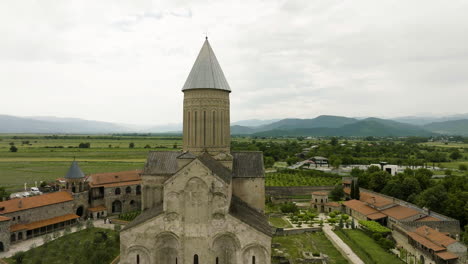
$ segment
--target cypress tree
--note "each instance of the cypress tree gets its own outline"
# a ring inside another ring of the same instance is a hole
[[[360,198],[360,192],[359,185],[358,181],[356,181],[354,195],[356,200],[359,200]]]
[[[351,181],[350,193],[350,197],[351,199],[355,199],[355,187],[354,180]]]

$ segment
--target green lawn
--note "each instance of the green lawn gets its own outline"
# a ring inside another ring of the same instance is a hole
[[[340,264],[344,264],[349,263],[341,254],[331,243],[322,232],[315,232],[313,233],[306,233],[298,235],[282,236],[277,236],[273,237],[272,243],[277,243],[281,244],[280,250],[288,253],[293,261],[299,258],[303,258],[302,251],[316,252],[320,252],[326,254],[331,258],[329,263]],[[272,256],[277,254],[275,250],[272,250]]]
[[[97,228],[90,228],[57,239],[39,247],[29,250],[24,253],[22,264],[60,264],[64,263],[83,264],[96,264],[109,263],[119,255],[120,249],[119,233],[112,230]],[[18,263],[13,260],[14,256],[6,261],[10,263]]]
[[[269,220],[270,224],[276,227],[281,228],[290,228],[293,226],[290,223],[280,217],[270,217]]]
[[[395,264],[404,263],[398,258],[394,255],[386,251],[382,248],[371,238],[362,231],[360,230],[346,230],[338,230],[334,232],[363,260],[367,264]]]

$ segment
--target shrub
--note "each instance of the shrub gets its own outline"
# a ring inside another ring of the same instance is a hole
[[[382,234],[380,233],[374,233],[373,232],[372,237],[375,241],[379,241],[382,237]]]
[[[468,170],[468,166],[464,164],[460,164],[459,166],[459,170],[463,171],[467,171]]]
[[[391,230],[390,229],[385,227],[374,221],[364,221],[360,220],[359,223],[363,228],[373,233],[380,233],[381,235],[386,234],[391,232]]]
[[[17,152],[18,150],[19,149],[15,146],[13,144],[10,148],[10,152]]]
[[[281,212],[286,213],[295,213],[299,211],[299,210],[295,204],[291,202],[287,202],[283,204],[282,204],[280,208]]]

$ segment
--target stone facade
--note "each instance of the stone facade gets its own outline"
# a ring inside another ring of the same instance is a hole
[[[202,263],[231,264],[270,264],[272,231],[264,214],[265,192],[263,158],[261,152],[230,152],[229,87],[208,42],[206,40],[184,87],[183,152],[150,152],[142,174],[142,213],[121,231],[121,254],[120,263],[125,264],[135,263],[142,264],[156,263],[161,264],[198,264]]]
[[[7,251],[9,250],[10,242],[9,228],[10,226],[10,220],[6,219],[1,220],[0,218],[0,252]]]

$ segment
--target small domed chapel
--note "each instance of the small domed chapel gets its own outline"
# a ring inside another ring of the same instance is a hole
[[[264,214],[265,195],[263,157],[261,152],[230,152],[230,106],[229,97],[231,90],[213,51],[207,39],[206,39],[182,90],[184,94],[183,113],[183,151],[153,151],[149,153],[142,175],[142,213],[121,231],[121,263],[130,264],[209,264],[269,264],[271,249],[271,229]]]

